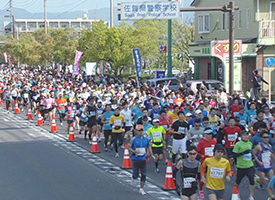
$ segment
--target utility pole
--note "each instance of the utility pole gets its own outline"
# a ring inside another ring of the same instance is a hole
[[[234,39],[235,41],[234,32],[234,16],[235,10],[239,10],[239,7],[235,7],[235,2],[233,1],[228,4],[230,5],[225,5],[221,7],[208,7],[190,8],[182,8],[181,7],[180,12],[185,12],[204,11],[216,11],[229,12],[230,16],[229,33],[229,93],[230,91],[231,95],[234,90]]]
[[[228,8],[230,16],[229,19],[229,55],[229,82],[230,80],[229,89],[231,95],[234,90],[234,51],[235,29],[234,17],[235,12],[234,10],[235,6],[235,2],[233,1],[234,2],[229,2],[229,4]]]
[[[172,19],[168,20],[168,56],[167,71],[167,75],[168,77],[172,77],[172,20],[170,20]],[[168,0],[170,1],[172,0]]]
[[[11,28],[11,35],[13,39],[14,36],[14,20],[12,10],[12,0],[10,0],[10,14]]]
[[[46,4],[46,0],[44,0],[44,26],[45,34],[47,34],[47,15]]]
[[[113,0],[110,0],[110,27],[113,27]]]

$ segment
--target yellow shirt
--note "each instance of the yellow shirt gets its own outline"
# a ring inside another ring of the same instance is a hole
[[[120,126],[120,129],[117,130],[113,128],[112,131],[114,133],[121,133],[122,131],[122,127],[124,122],[125,124],[125,119],[123,115],[115,116],[114,114],[110,119],[110,124],[114,125],[115,126]]]
[[[224,158],[221,158],[219,161],[214,158],[216,157],[211,157],[205,159],[202,165],[203,169],[207,167],[207,175],[206,179],[207,179],[206,187],[213,190],[221,190],[225,189],[225,181],[224,179],[227,173],[231,171],[231,166],[228,160]]]
[[[170,116],[170,121],[173,123],[179,119],[179,116],[177,114],[173,113],[171,113]]]

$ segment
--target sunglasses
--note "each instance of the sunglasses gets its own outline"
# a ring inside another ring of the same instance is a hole
[[[224,153],[224,151],[222,150],[217,150],[217,153]]]
[[[190,155],[196,155],[198,153],[187,153]]]
[[[267,136],[265,137],[261,137],[264,139],[268,139],[270,137]]]
[[[210,122],[203,122],[203,124],[208,124]]]

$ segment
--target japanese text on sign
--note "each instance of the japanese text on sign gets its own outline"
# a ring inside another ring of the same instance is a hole
[[[124,20],[142,20],[163,19],[177,19],[179,16],[179,12],[180,8],[178,2],[157,2],[131,3],[127,3],[123,2],[122,4],[121,2],[121,19]]]
[[[214,41],[216,42],[212,42],[212,55],[218,57],[222,58],[224,61],[226,56],[227,57],[229,54],[229,41]],[[234,56],[241,56],[242,52],[241,48],[242,44],[242,41],[238,41],[240,40],[236,41],[235,40],[234,49]]]

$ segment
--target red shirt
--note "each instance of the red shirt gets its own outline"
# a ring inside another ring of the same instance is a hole
[[[242,107],[241,105],[237,105],[237,106],[234,105],[230,107],[229,110],[229,112],[232,114],[233,118],[235,114],[239,113],[239,112]]]
[[[208,141],[205,139],[204,139],[200,141],[197,147],[197,150],[198,154],[201,158],[201,162],[202,164],[205,159],[205,158],[210,157],[214,156],[213,151],[216,144],[217,143],[215,139],[213,139],[209,141]]]
[[[238,126],[234,126],[233,128],[229,126],[228,126],[223,129],[222,133],[225,134],[225,147],[228,148],[234,148],[235,145],[238,140],[239,135],[240,137],[241,130]]]
[[[172,124],[170,120],[171,119],[164,118],[166,119],[161,119],[163,118],[159,117],[160,123],[159,122],[160,126],[162,126],[166,131],[166,136],[169,137],[171,136],[171,133],[166,130],[170,127],[171,123]]]

